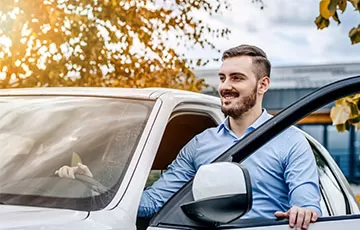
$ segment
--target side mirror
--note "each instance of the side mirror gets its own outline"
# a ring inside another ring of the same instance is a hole
[[[252,191],[250,177],[247,169],[240,165],[240,164],[228,162],[220,162],[207,165],[204,165],[200,167],[194,178],[192,190],[195,201],[187,203],[181,206],[182,211],[191,219],[197,222],[201,222],[205,224],[223,224],[228,223],[240,217],[250,210],[252,206]]]

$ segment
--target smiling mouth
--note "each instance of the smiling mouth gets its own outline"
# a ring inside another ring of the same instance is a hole
[[[221,94],[222,98],[226,100],[230,100],[238,97],[240,95],[238,94],[239,93],[226,91]]]
[[[228,100],[229,99],[233,99],[237,97],[233,95],[226,95],[228,96],[223,96],[224,99]]]

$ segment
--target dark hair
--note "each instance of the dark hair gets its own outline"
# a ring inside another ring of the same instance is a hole
[[[261,49],[255,46],[249,45],[239,45],[239,46],[231,48],[225,51],[222,56],[222,61],[226,60],[225,59],[233,57],[248,56],[252,57],[252,62],[254,66],[253,71],[254,73],[257,77],[259,79],[265,76],[271,77],[270,76],[271,66],[270,62],[267,58],[266,53]]]

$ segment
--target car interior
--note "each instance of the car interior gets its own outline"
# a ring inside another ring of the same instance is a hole
[[[189,140],[206,129],[212,127],[216,127],[217,125],[216,121],[212,117],[204,113],[184,112],[173,113],[166,127],[157,153],[150,173],[147,181],[146,186],[150,186],[154,182],[155,182],[166,169],[169,164],[174,160],[181,149]],[[137,218],[137,228],[138,230],[147,228],[151,218]]]

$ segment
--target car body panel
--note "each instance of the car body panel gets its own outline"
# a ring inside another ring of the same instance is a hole
[[[321,222],[311,223],[309,229],[312,230],[337,230],[339,229],[356,230],[359,228],[360,224],[360,217],[357,219],[346,219],[342,220],[326,221]],[[265,230],[269,229],[274,230],[292,230],[296,228],[290,228],[287,222],[286,223],[269,225],[260,226],[252,227],[234,227],[236,226],[229,227],[219,228],[217,229],[246,230]],[[148,230],[161,230],[182,229],[193,229],[189,227],[187,228],[178,228],[154,227],[149,227]],[[217,228],[212,228],[215,229]]]
[[[8,205],[0,205],[0,229],[38,229],[45,228],[50,223],[54,225],[67,225],[71,224],[75,222],[81,222],[87,218],[89,212],[80,211],[66,210],[47,208],[28,207]]]

